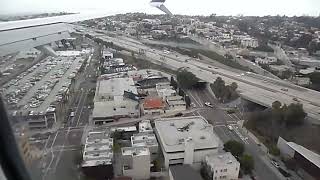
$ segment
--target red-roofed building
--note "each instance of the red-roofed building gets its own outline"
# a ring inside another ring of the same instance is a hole
[[[157,97],[147,97],[144,101],[142,106],[143,114],[158,115],[165,113],[165,104],[162,99],[163,98]]]

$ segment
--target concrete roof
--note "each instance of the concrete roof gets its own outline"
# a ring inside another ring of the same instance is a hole
[[[110,133],[109,129],[105,129],[100,131],[96,129],[92,129],[87,132],[86,140],[85,145],[83,151],[83,160],[82,167],[95,166],[101,165],[112,164],[113,154],[112,148],[113,144],[113,140],[114,139],[110,138]]]
[[[174,180],[203,180],[203,179],[200,174],[201,173],[196,172],[190,165],[177,165],[173,166],[169,166],[171,167],[169,168],[172,174]]]
[[[125,156],[129,155],[132,156],[140,156],[149,155],[150,153],[148,148],[144,147],[123,147],[125,148],[121,148],[122,155]]]
[[[141,133],[137,134],[134,134],[131,138],[132,147],[136,147],[145,146],[149,147],[150,146],[158,146],[158,144],[157,140],[155,136],[155,134],[151,133]]]
[[[150,120],[143,120],[139,122],[139,131],[140,133],[147,132],[153,132],[153,131]]]
[[[172,152],[183,151],[185,150],[184,139],[191,137],[194,142],[194,146],[195,150],[199,149],[216,148],[219,146],[219,141],[218,137],[214,134],[212,125],[207,122],[203,117],[199,116],[193,116],[192,117],[188,117],[166,118],[155,121],[155,128],[158,135],[158,140],[160,137],[160,142],[166,152]],[[182,128],[189,124],[189,130],[179,131],[179,128]]]
[[[126,91],[131,92],[135,94],[137,94],[137,89],[135,86],[135,84],[132,78],[115,78],[113,79],[105,80],[101,80],[97,82],[96,93],[95,101],[96,99],[96,101],[100,99],[102,95],[103,96],[123,96],[125,90]]]
[[[293,142],[289,142],[287,143],[289,147],[290,147],[294,150],[300,154],[308,160],[319,168],[320,168],[320,155],[315,153],[316,152],[311,151],[300,145]]]
[[[238,163],[239,163],[236,159],[230,152],[225,152],[227,153],[223,153],[212,155],[206,156],[206,160],[208,164],[212,167],[217,167],[221,166],[225,167],[227,164]]]
[[[128,100],[116,101],[109,101],[95,102],[94,104],[93,115],[91,116],[96,117],[110,117],[120,115],[129,115],[132,113],[138,113],[138,109],[139,110],[137,105],[140,104],[136,101],[132,101],[134,100],[126,99]]]

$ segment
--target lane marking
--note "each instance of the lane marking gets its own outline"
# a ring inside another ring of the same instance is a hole
[[[57,131],[52,143],[50,148],[52,149],[53,146],[56,140],[57,136],[59,132],[60,131]]]
[[[72,116],[71,126],[73,123],[75,118],[74,118],[76,115],[78,111],[79,106],[81,102],[83,94],[83,92],[81,89],[81,93],[78,104],[75,111],[74,112],[75,116],[73,118]],[[70,114],[68,120],[69,122],[70,119]]]
[[[190,89],[190,91],[189,92],[191,93],[189,93],[192,98],[195,103],[200,107],[202,107],[200,104],[192,94]]]
[[[79,124],[80,118],[82,114],[84,107],[85,102],[87,98],[87,93],[86,91],[85,95],[82,106],[81,105],[81,110],[76,124],[76,128]]]
[[[54,170],[56,170],[56,168],[58,165],[61,158],[62,152],[65,146],[65,144],[67,140],[70,130],[70,127],[69,127],[65,137],[64,142],[62,146],[62,148],[59,153],[57,157],[57,159],[56,163],[54,167]]]

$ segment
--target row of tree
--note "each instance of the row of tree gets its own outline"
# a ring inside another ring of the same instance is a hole
[[[177,82],[179,86],[180,87],[184,89],[189,89],[196,85],[198,83],[199,79],[192,73],[184,69],[177,71]]]
[[[189,96],[185,93],[183,89],[178,87],[178,83],[177,82],[174,78],[175,77],[171,76],[170,84],[177,92],[178,90],[178,95],[183,96],[186,103],[186,107],[189,108],[191,104],[191,100]]]
[[[254,161],[252,156],[248,154],[244,154],[244,145],[238,141],[230,140],[224,144],[224,150],[231,153],[232,155],[236,157],[236,158],[240,163],[241,168],[245,174],[250,174],[254,168]]]
[[[272,108],[269,108],[263,111],[259,111],[250,113],[248,117],[248,121],[246,122],[246,126],[256,132],[264,138],[265,142],[264,142],[267,146],[272,147],[276,142],[279,136],[285,137],[287,132],[289,128],[299,127],[303,124],[306,116],[307,115],[303,109],[303,105],[299,103],[292,103],[288,105],[284,104],[282,105],[279,101],[275,101],[272,105]]]
[[[226,102],[234,100],[239,97],[239,95],[236,90],[237,90],[238,85],[234,82],[229,85],[225,85],[224,79],[223,81],[221,77],[218,77],[213,84],[210,85],[216,97],[222,102]]]

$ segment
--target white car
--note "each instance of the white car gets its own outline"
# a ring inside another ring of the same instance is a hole
[[[205,104],[204,102],[205,106],[213,108],[212,104],[209,102],[205,102]]]
[[[234,128],[230,125],[227,125],[227,127],[231,132],[233,129]]]

